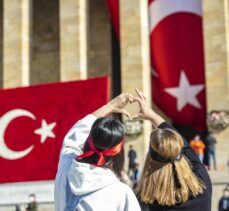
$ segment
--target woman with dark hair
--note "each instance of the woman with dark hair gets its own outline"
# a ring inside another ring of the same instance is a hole
[[[124,152],[123,148],[124,142],[124,130],[122,124],[117,120],[111,117],[105,117],[112,113],[121,113],[130,116],[124,108],[127,103],[131,103],[133,99],[131,95],[123,93],[104,106],[77,122],[67,134],[64,140],[63,147],[61,151],[60,159],[55,184],[55,210],[58,211],[106,211],[140,211],[140,207],[136,198],[130,187],[120,182],[121,172],[123,168],[124,156]]]
[[[147,106],[145,97],[144,97],[143,93],[137,90],[138,96],[135,100],[139,103],[140,109],[139,113],[133,118],[140,118],[150,120],[156,128],[151,134],[150,138],[149,149],[146,159],[142,175],[135,191],[141,203],[147,204],[150,211],[170,210],[174,211],[178,210],[182,210],[186,211],[190,210],[197,211],[211,211],[211,204],[212,188],[209,176],[205,168],[193,150],[185,140],[160,116]]]

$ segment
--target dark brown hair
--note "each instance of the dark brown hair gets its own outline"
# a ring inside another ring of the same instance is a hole
[[[91,138],[92,136],[93,143],[96,148],[101,151],[106,150],[117,145],[118,144],[122,141],[123,141],[124,135],[124,129],[120,121],[111,117],[102,117],[104,118],[99,118],[93,123],[90,133]],[[104,156],[105,160],[105,162],[103,166],[100,167],[110,168],[113,170],[115,174],[119,177],[121,176],[121,172],[123,168],[124,162],[124,149],[122,149],[117,155],[113,156]],[[98,155],[96,154],[91,155],[93,156],[88,157],[78,160],[80,162],[92,164],[95,164],[98,160]],[[86,152],[90,150],[88,143],[86,142],[85,146],[83,151]]]

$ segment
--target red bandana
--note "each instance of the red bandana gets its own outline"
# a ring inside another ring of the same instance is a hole
[[[113,156],[117,154],[122,150],[124,142],[123,143],[123,139],[120,143],[113,147],[103,151],[100,151],[94,146],[93,141],[91,136],[89,136],[88,141],[88,143],[90,150],[80,155],[76,156],[77,159],[89,157],[95,153],[97,153],[99,157],[98,162],[95,164],[94,165],[98,166],[102,166],[105,162],[104,156]]]

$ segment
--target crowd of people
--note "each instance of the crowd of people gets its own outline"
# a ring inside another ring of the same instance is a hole
[[[217,170],[216,157],[216,146],[215,146],[217,142],[215,138],[210,131],[209,131],[204,140],[202,140],[199,134],[196,134],[192,140],[191,139],[190,144],[194,151],[195,151],[199,158],[202,163],[204,162],[204,156],[206,159],[207,166],[206,164],[206,166],[208,170],[211,170],[212,165],[213,167],[214,168],[212,169]],[[212,163],[213,160],[213,165]]]

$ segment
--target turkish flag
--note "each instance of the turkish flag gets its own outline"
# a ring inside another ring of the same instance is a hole
[[[150,0],[149,3],[150,25],[150,36],[152,71],[152,81],[153,99],[156,105],[176,123],[191,127],[197,130],[202,131],[206,129],[206,106],[204,64],[203,37],[202,22],[202,15],[201,0]]]
[[[201,131],[206,130],[206,102],[204,66],[203,36],[202,23],[202,15],[201,0],[149,0],[150,44],[152,71],[152,97],[154,102],[167,116],[171,118],[173,122],[186,126],[190,126],[195,129]],[[119,0],[106,0],[110,12],[116,33],[119,34]]]
[[[55,178],[60,151],[64,137],[68,130],[73,126],[76,121],[95,110],[106,103],[109,98],[109,79],[105,77],[81,81],[48,84],[21,88],[0,90],[0,167],[1,171],[0,176],[0,183],[18,182],[25,181],[51,180]]]

